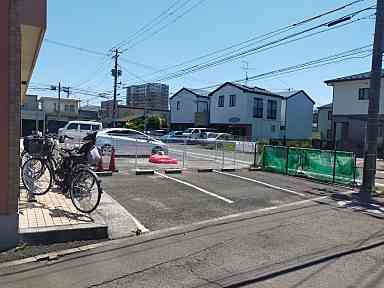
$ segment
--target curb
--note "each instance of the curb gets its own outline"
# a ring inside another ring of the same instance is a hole
[[[86,251],[97,248],[103,246],[104,246],[109,243],[101,242],[103,243],[98,243],[86,245],[74,248],[71,248],[67,249],[48,253],[21,259],[9,261],[8,262],[0,263],[0,269],[15,266],[31,263],[35,262],[49,260],[47,261],[57,260],[61,257],[77,253]]]
[[[19,232],[19,236],[21,240],[25,243],[32,244],[50,244],[58,242],[65,242],[77,240],[93,240],[108,239],[108,229],[107,225],[89,224],[81,224],[81,227],[73,227],[70,225],[64,225],[60,227],[60,230],[57,230],[57,227],[37,228],[33,228],[21,229]]]
[[[220,171],[225,172],[234,172],[237,170],[234,168],[221,168]]]
[[[252,166],[248,168],[248,171],[260,171],[263,169],[260,167],[254,167]]]
[[[213,172],[213,168],[199,168],[197,171],[200,173]]]
[[[98,171],[100,172],[95,172],[97,176],[101,177],[105,177],[112,176],[112,171]]]
[[[136,170],[136,175],[152,175],[154,174],[154,170]]]
[[[182,169],[165,169],[164,172],[166,174],[180,174],[182,173]]]

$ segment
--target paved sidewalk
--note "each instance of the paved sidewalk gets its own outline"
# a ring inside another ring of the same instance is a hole
[[[87,240],[108,238],[108,234],[107,225],[100,215],[93,213],[89,215],[77,211],[70,199],[66,198],[63,194],[55,192],[49,192],[44,195],[36,196],[36,202],[27,202],[27,192],[21,188],[19,202],[19,229],[20,241],[28,243],[38,243],[38,244],[79,240]]]
[[[56,226],[69,225],[77,225],[95,222],[91,217],[76,210],[70,199],[66,198],[63,194],[51,192],[41,196],[36,196],[36,202],[27,202],[27,193],[25,190],[21,190],[19,204],[19,229],[23,230],[28,229]]]

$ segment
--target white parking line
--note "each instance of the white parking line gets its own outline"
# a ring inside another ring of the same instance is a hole
[[[192,152],[190,152],[186,151],[187,155],[189,155],[192,157],[202,159],[206,159],[208,158],[210,160],[216,159],[216,157],[207,154],[203,154]],[[236,162],[249,165],[253,163],[251,162],[245,161],[236,159]],[[183,151],[169,148],[168,150],[174,152],[183,153]],[[224,160],[229,161],[234,161],[234,159],[225,157]],[[222,159],[221,155],[218,155],[217,159],[221,161]]]
[[[224,197],[208,191],[202,188],[192,184],[176,178],[160,173],[156,171],[155,170],[155,174],[170,180],[177,182],[195,189],[201,192],[211,196],[219,199],[225,202],[230,204],[234,203],[234,201]]]
[[[238,175],[214,170],[214,172],[220,174],[229,176],[252,182],[260,184],[267,187],[293,194],[298,196],[305,197],[306,197],[306,195],[302,193],[297,192],[281,187],[270,184],[260,181],[250,178],[245,177]]]

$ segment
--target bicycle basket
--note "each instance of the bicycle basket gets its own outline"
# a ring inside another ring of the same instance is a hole
[[[33,156],[34,157],[46,157],[49,155],[50,151],[50,143],[46,139],[41,137],[28,136],[24,138],[24,143],[23,141],[25,151],[27,151],[29,155]]]

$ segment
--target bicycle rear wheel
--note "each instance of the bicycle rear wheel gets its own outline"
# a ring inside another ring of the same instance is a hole
[[[101,191],[100,181],[95,173],[89,169],[80,169],[76,174],[71,184],[70,195],[73,204],[78,211],[85,213],[91,213],[96,209],[99,204],[101,197]]]
[[[30,158],[23,164],[22,169],[22,181],[25,188],[28,192],[37,195],[42,195],[48,192],[52,185],[52,172],[45,160],[34,158]]]

